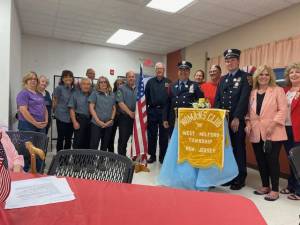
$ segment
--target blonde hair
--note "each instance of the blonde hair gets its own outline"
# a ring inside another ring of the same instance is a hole
[[[27,73],[23,76],[22,82],[22,86],[25,87],[26,87],[28,80],[30,80],[33,76],[36,77],[36,78],[38,82],[38,77],[36,72],[32,71],[31,71]]]
[[[292,86],[289,76],[290,71],[293,69],[299,69],[300,71],[300,63],[294,63],[290,65],[285,69],[284,75],[286,82],[287,86]]]
[[[112,90],[111,86],[107,77],[102,76],[101,75],[98,79],[97,83],[96,88],[97,91],[101,91],[100,86],[100,80],[103,79],[106,81],[108,91],[109,95],[112,91]]]
[[[264,65],[260,66],[256,69],[256,70],[253,76],[253,89],[258,89],[259,85],[258,82],[258,78],[261,73],[265,70],[267,71],[270,77],[269,86],[273,87],[277,86],[276,83],[276,78],[275,74],[273,70],[270,66]]]

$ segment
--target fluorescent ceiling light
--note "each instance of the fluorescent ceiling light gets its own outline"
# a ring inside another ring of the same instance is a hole
[[[195,0],[151,0],[147,5],[147,7],[172,13],[175,13],[188,5],[194,1]]]
[[[112,35],[106,42],[108,43],[122,45],[127,45],[138,38],[139,37],[143,34],[143,33],[132,31],[121,29],[120,29]]]

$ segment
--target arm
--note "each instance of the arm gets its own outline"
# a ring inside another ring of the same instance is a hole
[[[276,95],[277,111],[271,122],[268,127],[266,131],[267,138],[268,137],[270,137],[274,130],[276,126],[280,125],[284,126],[287,114],[288,109],[287,108],[288,103],[287,100],[286,96],[283,89],[279,87],[274,90],[275,92],[276,90]]]
[[[214,104],[213,108],[220,108],[221,91],[221,87],[222,77],[219,83],[217,88],[215,97]]]
[[[104,123],[104,122],[101,121],[99,117],[98,117],[96,112],[95,109],[95,103],[91,102],[89,104],[89,110],[92,116],[98,125],[102,127],[103,129],[105,124]]]
[[[108,127],[112,125],[115,117],[116,111],[116,106],[114,105],[112,109],[112,112],[111,119],[105,123],[106,127]]]
[[[249,100],[249,98],[251,90],[247,79],[247,75],[245,74],[246,75],[242,76],[241,85],[242,87],[240,97],[238,103],[236,107],[236,109],[233,113],[233,117],[234,119],[236,118],[240,120],[244,119],[245,116],[247,112]]]
[[[130,110],[124,102],[119,102],[118,104],[121,109],[122,110],[133,119],[135,117],[135,113]]]
[[[80,128],[80,125],[76,119],[76,114],[74,108],[70,108],[70,116],[73,126],[74,129],[77,130]]]
[[[26,106],[21,106],[20,105],[19,110],[22,114],[26,121],[30,123],[36,127],[40,129],[44,128],[45,126],[44,127],[44,122],[37,122],[33,117],[28,110],[27,106],[25,105]]]

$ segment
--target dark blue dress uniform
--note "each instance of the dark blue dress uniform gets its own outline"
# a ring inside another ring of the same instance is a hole
[[[204,94],[203,93],[200,89],[197,83],[190,80],[184,81],[179,80],[172,84],[170,88],[168,101],[164,109],[163,118],[164,121],[168,121],[170,126],[170,134],[171,136],[174,126],[176,117],[175,113],[175,109],[178,108],[190,108],[192,107],[192,103],[197,102],[199,98],[204,98]]]
[[[231,189],[239,189],[244,185],[247,174],[246,163],[246,159],[245,132],[244,130],[245,126],[245,122],[244,118],[247,113],[248,107],[249,97],[251,89],[248,82],[247,78],[249,74],[243,71],[238,69],[238,70],[230,74],[229,73],[222,77],[218,86],[215,99],[215,108],[225,109],[229,111],[229,119],[228,124],[230,128],[231,121],[235,118],[239,118],[239,124],[238,131],[235,133],[229,128],[229,131],[234,154],[239,170],[239,174],[231,183]]]
[[[168,99],[168,93],[170,82],[167,78],[163,77],[162,79],[158,79],[157,77],[153,77],[147,82],[145,90],[145,94],[147,106],[147,119],[148,149],[149,154],[151,157],[149,163],[150,163],[156,160],[157,137],[159,134],[159,161],[162,162],[164,158],[168,144],[168,129],[164,128],[163,123],[163,119],[162,115],[163,109],[167,103]]]

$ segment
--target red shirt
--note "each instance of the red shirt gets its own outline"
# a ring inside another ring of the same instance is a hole
[[[209,101],[211,105],[212,108],[214,105],[214,103],[217,87],[219,85],[211,82],[207,82],[205,83],[204,83],[200,85],[199,84],[199,88],[203,91],[205,98],[207,98]]]

